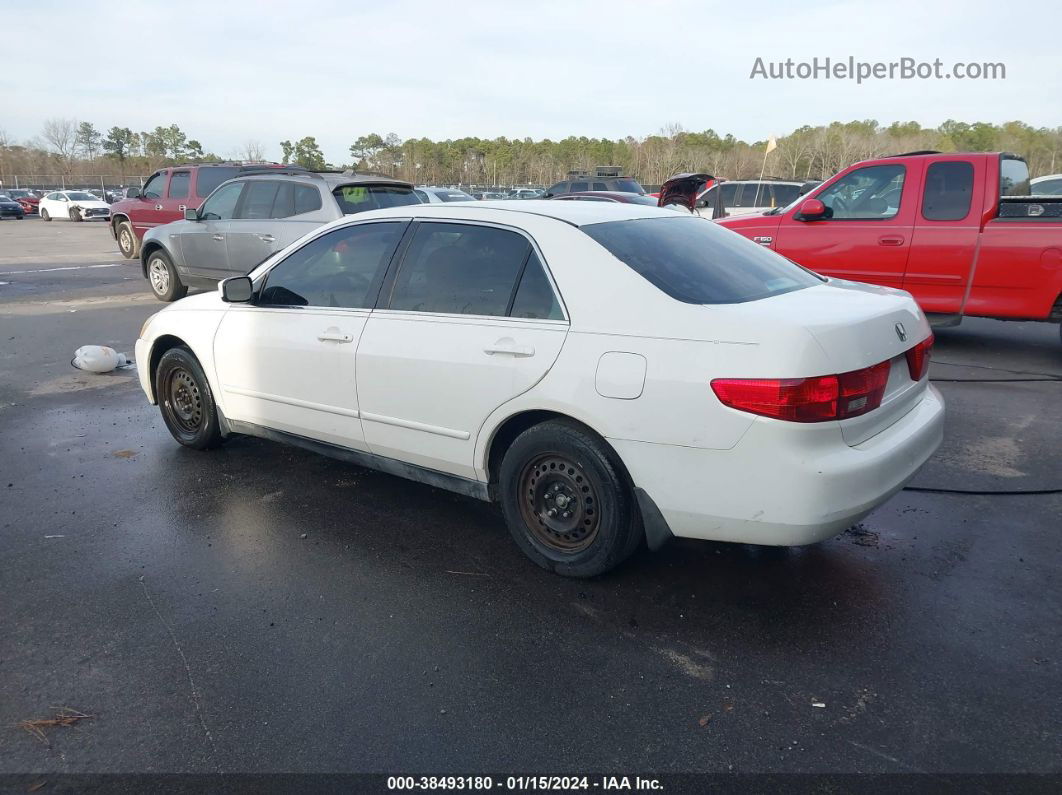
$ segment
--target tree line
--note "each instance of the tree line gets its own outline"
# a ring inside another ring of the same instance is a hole
[[[693,132],[671,123],[652,136],[615,139],[570,136],[560,140],[500,137],[489,139],[474,137],[437,141],[426,137],[403,139],[395,134],[368,133],[357,138],[349,147],[346,163],[331,164],[312,135],[278,142],[284,162],[314,169],[350,167],[428,184],[547,185],[562,178],[570,171],[614,164],[646,184],[658,184],[679,171],[701,171],[733,179],[757,177],[762,169],[770,176],[794,179],[823,179],[857,160],[914,150],[967,151],[1014,151],[1026,157],[1033,175],[1062,172],[1062,128],[1036,128],[1019,121],[995,124],[949,120],[932,129],[911,121],[881,125],[875,119],[801,127],[777,139],[777,147],[765,157],[768,141],[746,141],[710,130]],[[103,131],[88,122],[65,119],[46,120],[38,137],[18,144],[0,131],[0,180],[4,174],[145,174],[165,165],[221,160],[174,124],[143,132],[116,126]],[[227,153],[227,158],[263,162],[266,148],[260,142],[249,141]]]

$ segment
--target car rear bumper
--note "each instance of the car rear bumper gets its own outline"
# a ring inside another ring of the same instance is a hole
[[[846,445],[836,424],[802,425],[758,418],[733,450],[716,450],[610,439],[637,485],[651,497],[674,536],[765,545],[798,545],[818,542],[846,529],[903,488],[938,447],[943,436],[944,406],[938,391],[930,385],[921,401],[891,426],[856,446]]]

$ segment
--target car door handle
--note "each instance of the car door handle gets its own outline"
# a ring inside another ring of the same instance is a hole
[[[530,357],[535,354],[535,350],[533,346],[527,345],[519,345],[511,340],[504,339],[498,341],[492,345],[484,348],[484,352],[489,355],[499,354],[510,355],[516,357]]]
[[[901,236],[883,236],[879,238],[879,245],[886,246],[903,246],[905,239]]]
[[[343,333],[337,328],[331,327],[317,336],[318,341],[327,341],[343,343],[349,343],[353,341],[353,335]]]
[[[220,234],[213,234],[212,237],[215,241],[223,241],[224,239],[224,235]]]
[[[182,204],[177,206],[179,211],[183,212],[187,209],[187,205]]]
[[[160,211],[163,209],[163,205],[159,204],[156,204],[154,208],[155,210]]]
[[[258,234],[258,237],[262,242],[271,243],[275,242],[275,237],[270,234]]]

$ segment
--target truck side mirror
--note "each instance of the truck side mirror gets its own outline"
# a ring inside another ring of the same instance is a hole
[[[233,303],[246,303],[250,301],[253,295],[253,284],[251,279],[246,276],[239,276],[225,279],[219,283],[219,289],[223,301]]]
[[[189,221],[198,221],[199,219],[198,210],[195,208],[184,208],[184,220]]]
[[[819,199],[806,199],[800,206],[798,212],[795,217],[796,220],[807,221],[811,221],[820,220],[827,217],[827,208]]]
[[[137,188],[128,188],[126,194],[126,198],[140,198],[140,190]]]

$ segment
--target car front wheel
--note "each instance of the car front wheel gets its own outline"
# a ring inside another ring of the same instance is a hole
[[[136,257],[138,253],[137,241],[131,225],[128,221],[123,221],[117,224],[116,233],[117,243],[122,256],[127,259],[132,259]]]
[[[160,360],[155,375],[155,388],[158,404],[165,423],[172,436],[182,445],[195,449],[203,450],[218,446],[222,440],[217,412],[209,384],[197,359],[186,347],[175,347],[167,351]]]
[[[46,209],[42,208],[39,210],[42,220],[49,223],[52,219],[50,215]]]
[[[69,212],[69,217],[71,221],[75,222],[79,222],[84,221],[80,212],[77,208],[72,208]]]
[[[499,470],[499,486],[501,506],[511,535],[523,552],[541,567],[565,576],[591,577],[613,569],[632,554],[645,535],[630,485],[615,454],[591,431],[573,422],[547,421],[524,431],[507,450]]]
[[[170,258],[161,250],[156,250],[149,255],[146,267],[150,287],[157,298],[162,301],[169,302],[180,299],[186,295],[188,288],[182,284]]]

